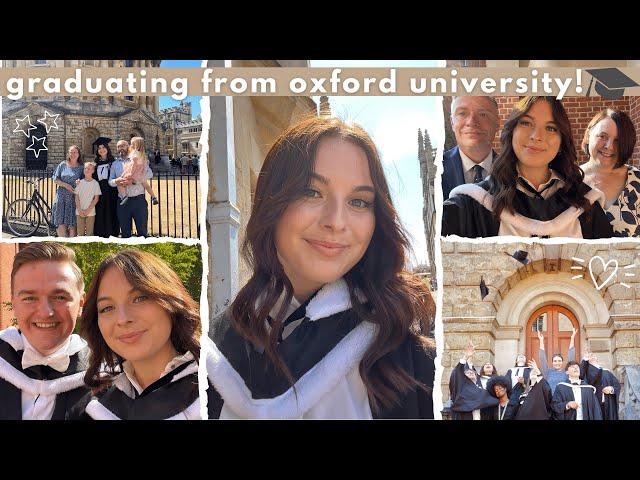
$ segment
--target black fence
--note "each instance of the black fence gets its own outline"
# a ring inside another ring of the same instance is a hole
[[[200,232],[200,202],[202,193],[200,187],[198,174],[188,173],[182,174],[178,171],[155,171],[150,183],[159,201],[159,205],[153,206],[147,194],[149,209],[148,232],[150,236],[180,238],[199,238]],[[8,205],[14,200],[22,198],[31,199],[33,186],[26,180],[38,181],[39,191],[51,207],[56,193],[56,187],[52,179],[53,169],[41,170],[27,170],[23,168],[5,168],[2,172],[2,178],[4,194],[3,215],[3,226]],[[46,234],[46,230],[41,233]]]

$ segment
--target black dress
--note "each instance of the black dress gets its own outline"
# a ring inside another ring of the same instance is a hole
[[[278,353],[287,366],[295,382],[295,389],[267,357],[263,350],[254,346],[233,329],[228,311],[212,321],[210,332],[212,342],[207,360],[207,369],[212,393],[217,399],[210,418],[219,418],[224,406],[233,412],[233,418],[305,418],[306,413],[322,404],[322,399],[358,367],[361,358],[374,337],[376,330],[371,323],[361,321],[349,304],[335,299],[345,293],[346,285],[342,279],[332,285],[337,288],[323,288],[309,305],[303,307],[304,320],[278,345]],[[399,395],[399,403],[395,406],[370,414],[375,418],[434,418],[432,392],[435,372],[434,355],[407,337],[390,355],[392,361],[427,388],[417,387]]]
[[[0,420],[22,420],[22,389],[32,389],[39,392],[38,382],[43,381],[52,392],[57,392],[52,420],[64,420],[69,411],[88,391],[84,384],[84,372],[86,368],[89,352],[86,348],[71,356],[69,365],[66,371],[60,372],[48,366],[37,365],[22,369],[22,360],[23,350],[16,351],[8,342],[0,340],[0,381]],[[28,379],[20,378],[21,374],[27,375]]]
[[[99,182],[101,194],[95,208],[96,214],[95,216],[94,235],[106,238],[110,236],[119,236],[120,230],[117,214],[118,198],[117,188],[109,186],[108,182],[114,160],[106,160],[96,159],[97,167],[93,174],[93,178]]]
[[[501,228],[509,234],[526,237],[537,236],[543,238],[549,237],[572,236],[567,231],[578,231],[582,233],[578,238],[592,239],[613,237],[613,230],[597,198],[601,196],[598,192],[583,184],[584,195],[592,204],[589,210],[582,213],[570,205],[561,189],[546,199],[539,196],[531,196],[517,189],[513,205],[515,212],[514,216],[505,210],[498,219],[492,212],[492,197],[489,193],[491,178],[477,184],[465,184],[455,188],[451,196],[443,205],[442,236],[454,235],[470,238],[499,236]]]
[[[200,419],[200,408],[197,366],[197,362],[193,360],[179,366],[168,373],[139,393],[123,378],[117,379],[111,386],[99,393],[88,393],[72,408],[67,418],[71,420],[153,420],[176,419]],[[119,381],[124,381],[124,388]]]

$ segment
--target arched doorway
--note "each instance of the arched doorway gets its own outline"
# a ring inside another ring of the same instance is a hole
[[[92,127],[86,127],[83,133],[82,153],[85,161],[95,159],[96,151],[95,152],[93,144],[100,136],[100,132],[96,128]]]
[[[532,314],[527,323],[526,332],[526,354],[528,358],[538,359],[539,342],[537,332],[539,330],[543,332],[545,345],[545,351],[547,359],[547,364],[551,366],[553,354],[560,353],[566,361],[573,327],[578,331],[575,340],[575,345],[576,359],[580,358],[580,331],[579,324],[574,314],[568,309],[562,306],[551,304],[538,309]]]

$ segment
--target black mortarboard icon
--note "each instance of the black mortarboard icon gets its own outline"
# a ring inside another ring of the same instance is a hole
[[[523,264],[523,265],[527,265],[530,261],[528,258],[528,252],[521,250],[516,250],[511,256],[516,260]]]
[[[97,147],[101,145],[103,145],[108,148],[110,143],[112,139],[107,137],[99,137],[93,142],[92,147],[92,152],[96,154]]]
[[[481,277],[480,286],[480,293],[482,301],[489,293],[489,290],[484,281],[483,277]]]
[[[595,79],[596,83],[595,90],[601,97],[607,100],[615,100],[621,98],[624,94],[625,88],[638,86],[640,85],[616,68],[601,68],[599,69],[588,69],[585,71],[592,76],[586,96],[590,95],[592,85]]]

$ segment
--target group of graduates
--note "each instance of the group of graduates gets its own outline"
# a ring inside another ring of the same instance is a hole
[[[502,376],[498,375],[494,365],[487,363],[477,373],[471,362],[475,349],[470,341],[464,354],[452,372],[449,384],[453,420],[618,420],[618,400],[620,393],[620,383],[612,372],[601,367],[595,354],[589,352],[579,363],[572,359],[574,332],[569,353],[569,359],[565,367],[563,357],[559,354],[553,354],[553,367],[547,369],[543,341],[540,350],[541,370],[533,358],[528,362],[523,354],[518,355],[514,366]]]

